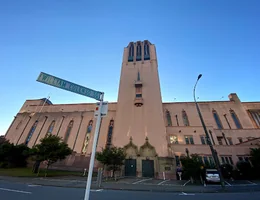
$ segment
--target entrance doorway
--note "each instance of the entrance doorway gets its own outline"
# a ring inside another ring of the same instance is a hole
[[[136,159],[126,159],[125,162],[125,176],[136,176]]]
[[[154,161],[152,160],[142,160],[142,176],[145,177],[154,177]]]

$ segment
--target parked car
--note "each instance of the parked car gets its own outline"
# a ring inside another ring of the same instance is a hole
[[[220,177],[218,171],[215,169],[206,169],[206,182],[213,182],[215,183],[220,182]]]

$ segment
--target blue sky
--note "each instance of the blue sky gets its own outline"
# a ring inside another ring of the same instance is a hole
[[[163,101],[192,101],[192,89],[198,74],[202,72],[203,76],[198,86],[197,93],[201,101],[208,100],[226,100],[229,93],[236,92],[242,101],[260,101],[259,89],[260,59],[260,2],[256,0],[245,1],[227,0],[210,1],[206,0],[166,0],[162,1],[148,0],[108,0],[99,1],[46,0],[42,1],[28,0],[9,0],[0,2],[0,67],[1,71],[0,126],[0,135],[5,133],[12,120],[26,99],[35,99],[50,96],[53,103],[67,103],[96,102],[88,98],[39,83],[35,81],[41,71],[60,77],[97,90],[105,92],[105,100],[116,101],[117,96],[123,48],[131,41],[143,40],[147,39],[156,45]]]

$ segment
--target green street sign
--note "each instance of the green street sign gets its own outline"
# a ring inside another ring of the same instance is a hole
[[[62,89],[79,94],[85,96],[101,101],[103,93],[98,91],[93,90],[79,85],[62,79],[45,73],[41,72],[38,78],[37,77],[37,81]]]

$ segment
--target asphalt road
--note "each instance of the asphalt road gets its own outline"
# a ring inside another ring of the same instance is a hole
[[[90,200],[123,200],[156,200],[161,199],[194,200],[217,200],[221,199],[238,200],[259,200],[260,192],[248,193],[184,193],[173,193],[151,192],[125,191],[107,190],[91,190]],[[19,183],[15,183],[4,181],[0,181],[0,199],[3,200],[60,200],[83,200],[84,196],[85,190],[81,188],[74,188],[52,187],[42,186],[23,184]]]

